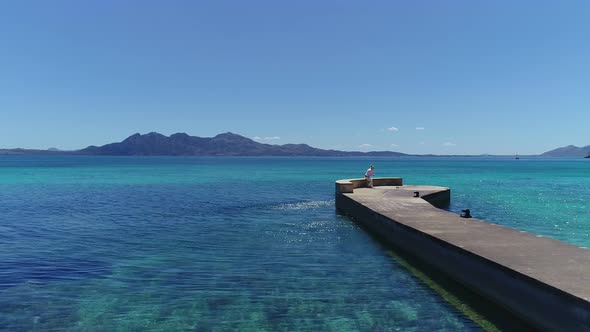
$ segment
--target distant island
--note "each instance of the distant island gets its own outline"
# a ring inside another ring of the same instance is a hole
[[[588,158],[589,153],[590,149],[590,145],[582,147],[578,147],[573,145],[567,145],[569,146],[562,147],[552,150],[546,152],[540,155],[542,157],[571,157]]]
[[[349,156],[404,157],[408,156],[421,157],[474,157],[474,155],[435,155],[431,154],[423,155],[408,154],[392,151],[372,151],[368,152],[352,151],[327,150],[312,147],[306,144],[292,144],[276,145],[260,143],[246,137],[229,132],[210,137],[191,136],[185,133],[178,133],[167,136],[154,132],[142,135],[137,133],[120,142],[112,143],[101,146],[90,146],[83,149],[72,151],[65,151],[54,148],[45,150],[37,149],[0,149],[0,154],[9,155],[93,155],[116,156]],[[549,151],[539,155],[530,155],[525,157],[582,157],[589,158],[590,145],[585,147],[578,147],[571,145]],[[476,156],[483,157],[510,157],[508,156],[495,156],[486,154]]]
[[[392,151],[354,152],[318,149],[305,144],[294,144],[274,145],[260,143],[248,138],[229,132],[212,137],[204,137],[190,136],[185,133],[178,133],[168,136],[154,132],[142,135],[137,133],[120,142],[108,144],[101,146],[91,146],[77,151],[61,151],[54,148],[48,150],[0,149],[0,154],[60,155],[94,155],[117,156],[389,156],[393,157],[408,156],[407,154]]]

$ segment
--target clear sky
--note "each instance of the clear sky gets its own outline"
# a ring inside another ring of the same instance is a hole
[[[590,145],[590,1],[578,1],[316,1],[224,1],[126,1],[116,0],[82,1],[7,0],[0,2],[0,147],[50,148],[73,149],[119,141],[136,132],[184,133],[206,137],[229,131],[272,144],[306,143],[316,147],[349,150],[392,150],[410,153],[533,154],[570,144]]]

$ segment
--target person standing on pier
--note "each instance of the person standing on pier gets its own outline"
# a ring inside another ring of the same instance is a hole
[[[371,165],[369,169],[366,171],[365,176],[365,180],[367,181],[367,185],[369,188],[373,188],[373,180],[372,178],[374,174],[374,165]]]

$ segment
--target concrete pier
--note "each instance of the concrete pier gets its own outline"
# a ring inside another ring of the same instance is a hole
[[[444,187],[403,185],[401,178],[374,179],[375,188],[367,188],[364,179],[341,180],[336,182],[336,208],[397,249],[419,260],[488,300],[511,312],[540,330],[563,331],[590,331],[590,250],[533,234],[471,218],[462,218],[457,214],[440,209],[450,203],[450,190]]]

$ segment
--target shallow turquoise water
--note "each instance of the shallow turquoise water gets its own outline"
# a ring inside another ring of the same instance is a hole
[[[67,330],[74,331],[180,330],[203,331],[355,330],[368,331],[479,330],[477,326],[413,276],[381,245],[345,217],[335,214],[333,196],[335,179],[361,176],[370,163],[376,164],[376,176],[402,176],[406,184],[428,184],[452,187],[452,211],[468,207],[476,217],[581,245],[590,247],[590,215],[586,210],[590,195],[589,160],[399,158],[285,158],[51,157],[0,156],[0,330],[33,331]]]

